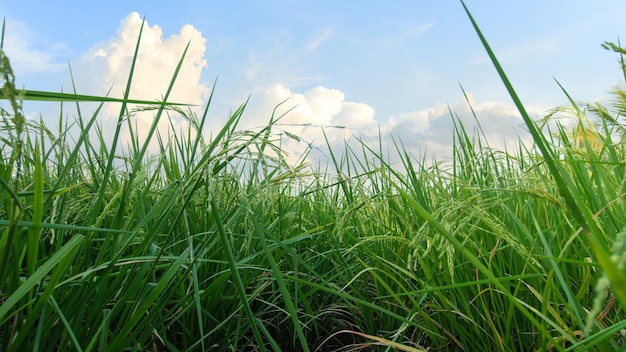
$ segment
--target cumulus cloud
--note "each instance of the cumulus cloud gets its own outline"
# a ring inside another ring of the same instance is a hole
[[[420,158],[426,154],[428,161],[432,155],[439,161],[451,157],[454,139],[453,135],[455,120],[461,123],[471,137],[481,138],[483,145],[502,150],[514,150],[520,142],[529,143],[530,139],[523,125],[523,121],[513,104],[494,101],[476,101],[469,93],[467,100],[461,96],[458,102],[451,104],[440,103],[431,108],[413,111],[396,116],[387,121],[377,120],[374,108],[366,104],[347,100],[344,93],[340,90],[318,87],[300,93],[294,92],[285,86],[277,84],[253,95],[246,115],[248,119],[245,128],[258,128],[268,122],[271,111],[282,102],[276,111],[276,117],[285,114],[276,126],[278,131],[289,132],[284,137],[291,135],[301,137],[300,141],[290,138],[283,138],[280,145],[289,156],[288,160],[295,162],[310,145],[314,150],[309,156],[309,161],[315,164],[328,162],[329,153],[325,135],[334,153],[340,155],[345,152],[347,144],[358,151],[359,140],[378,152],[381,139],[386,144],[382,146],[385,156],[391,156],[394,162],[398,160],[394,155],[392,139],[401,140],[403,145],[413,156]],[[546,112],[540,109],[530,109],[531,117],[538,119]]]
[[[152,26],[146,21],[143,30],[129,97],[134,99],[153,100],[161,100],[167,90],[179,61],[189,42],[189,47],[182,66],[168,101],[202,105],[211,90],[201,80],[202,70],[208,65],[205,58],[206,42],[201,33],[191,25],[184,25],[179,32],[165,37],[160,27],[156,25]],[[142,18],[134,11],[122,20],[115,36],[106,41],[95,45],[74,64],[75,78],[79,93],[86,94],[104,95],[111,89],[110,97],[123,97],[142,22]],[[132,124],[137,126],[140,138],[144,138],[152,123],[154,113],[137,113]],[[107,104],[103,112],[105,126],[116,121],[120,108],[119,104]],[[174,118],[173,123],[176,130],[186,130],[186,121]],[[163,118],[159,125],[159,131],[166,135],[170,122]],[[113,129],[104,128],[105,133],[112,133]]]
[[[245,115],[254,117],[248,120],[246,127],[252,128],[261,126],[269,121],[270,113],[277,107],[275,116],[283,116],[276,125],[277,132],[285,131],[290,135],[300,137],[301,141],[290,138],[283,138],[281,145],[283,149],[289,156],[288,160],[293,161],[298,160],[309,144],[318,151],[326,149],[326,138],[332,145],[343,144],[343,140],[348,140],[353,136],[370,136],[378,131],[379,122],[375,120],[373,108],[366,104],[347,101],[343,92],[339,90],[322,87],[317,87],[301,93],[295,93],[283,85],[277,84],[257,92],[252,96],[250,108]]]
[[[387,134],[401,139],[406,147],[410,149],[416,156],[435,155],[438,159],[448,157],[452,154],[454,124],[456,119],[460,122],[471,137],[479,138],[490,147],[502,150],[515,148],[520,142],[525,143],[530,142],[530,138],[523,125],[523,121],[514,105],[510,103],[491,101],[478,102],[468,93],[468,99],[462,99],[451,105],[440,103],[432,108],[416,111],[400,115],[391,119],[386,129]],[[528,109],[532,119],[538,119],[546,113],[542,109]]]

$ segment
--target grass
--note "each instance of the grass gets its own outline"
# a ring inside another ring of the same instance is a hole
[[[201,134],[211,102],[199,117],[180,105],[163,102],[139,102],[154,112],[154,125],[143,141],[137,138],[129,96],[113,100],[122,104],[116,137],[125,129],[132,135],[128,147],[105,143],[98,122],[100,107],[90,116],[82,115],[79,101],[110,103],[110,98],[16,90],[8,58],[2,54],[3,97],[0,156],[0,349],[8,351],[104,350],[317,351],[381,350],[422,351],[601,351],[625,349],[626,314],[624,306],[626,151],[619,125],[623,100],[612,109],[570,107],[579,124],[573,129],[556,123],[543,125],[529,119],[523,106],[476,25],[478,33],[533,136],[535,145],[507,151],[491,150],[479,133],[469,134],[453,112],[455,144],[451,162],[417,160],[397,140],[395,150],[403,165],[393,168],[380,147],[350,144],[341,156],[329,149],[330,168],[317,170],[304,162],[288,164],[272,129],[282,116],[272,115],[263,129],[244,131],[236,128],[245,111],[245,102],[210,140]],[[73,120],[61,115],[57,129],[23,117],[22,99],[49,99],[76,103],[79,114]],[[189,122],[188,132],[161,136],[155,126],[168,113],[182,114]],[[156,155],[146,153],[150,142],[159,145]],[[594,113],[602,117],[600,125],[587,123]],[[133,86],[131,67],[126,92]],[[170,87],[174,84],[179,66],[174,69]]]

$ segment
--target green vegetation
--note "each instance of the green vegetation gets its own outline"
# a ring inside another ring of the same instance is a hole
[[[271,116],[266,128],[249,132],[236,129],[244,113],[244,103],[209,141],[201,134],[210,104],[200,117],[179,105],[155,103],[141,110],[154,110],[154,123],[145,140],[137,138],[129,96],[124,97],[113,144],[107,145],[97,121],[104,98],[16,90],[8,58],[1,53],[2,97],[9,107],[1,107],[0,188],[0,350],[153,351],[330,350],[475,351],[610,351],[626,347],[626,228],[626,146],[620,122],[626,94],[617,90],[615,107],[580,109],[572,99],[571,116],[579,122],[575,129],[552,123],[541,125],[529,119],[505,75],[476,27],[499,73],[522,114],[536,145],[505,152],[488,149],[479,135],[470,135],[459,122],[455,126],[454,156],[449,163],[417,161],[398,143],[396,149],[403,169],[393,168],[380,150],[363,144],[332,157],[332,170],[314,170],[307,164],[288,165],[272,129],[281,116]],[[61,115],[57,129],[23,117],[21,103],[25,99],[101,102],[91,117],[78,114],[73,121]],[[185,116],[191,127],[183,134],[159,135],[156,123],[172,112]],[[124,150],[117,145],[122,128],[130,131],[131,141]],[[159,145],[156,155],[146,153],[150,142]],[[126,88],[132,85],[133,63]]]

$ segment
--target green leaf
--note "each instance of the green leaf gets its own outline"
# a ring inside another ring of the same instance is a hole
[[[9,315],[11,309],[37,285],[38,285],[55,266],[73,255],[83,242],[85,236],[79,235],[75,235],[59,250],[47,259],[31,276],[26,279],[20,287],[9,295],[0,307],[0,324],[4,323],[12,315]]]
[[[99,96],[85,95],[70,93],[64,93],[33,90],[16,90],[16,92],[23,100],[32,101],[72,102],[91,102],[106,103],[106,102],[130,104],[152,105],[167,106],[194,106],[193,104],[179,103],[163,101],[163,102],[156,101],[142,100],[123,98],[114,98],[106,96]],[[5,92],[0,90],[0,99],[10,99],[5,94]]]

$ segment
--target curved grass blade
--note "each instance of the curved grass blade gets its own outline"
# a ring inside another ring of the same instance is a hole
[[[237,292],[239,296],[245,313],[250,321],[250,325],[253,331],[254,336],[257,341],[262,352],[266,351],[259,329],[257,325],[257,321],[251,308],[246,295],[246,291],[241,277],[239,273],[233,250],[229,242],[224,226],[221,215],[219,213],[216,200],[211,196],[210,203],[211,212],[216,224],[221,242],[226,254],[229,266]]]
[[[375,343],[364,343],[356,349],[365,349],[369,346],[376,345],[386,346],[389,348],[393,348],[394,350],[408,352],[426,352],[426,349],[416,348],[408,346],[392,341],[376,336],[371,335],[363,333],[357,331],[345,330],[341,330],[328,337],[322,344],[322,345],[333,337],[340,334],[350,334],[357,335],[370,340],[375,341]]]
[[[37,285],[38,285],[55,266],[65,259],[72,256],[74,252],[83,243],[84,236],[80,235],[75,235],[58,251],[47,260],[16,290],[9,296],[0,307],[0,325],[9,317],[7,315],[14,306]]]
[[[292,296],[289,291],[283,278],[283,274],[280,270],[266,239],[266,229],[261,226],[252,212],[249,217],[256,231],[260,243],[271,268],[274,277],[284,298],[284,302],[293,324],[302,349],[302,351],[308,352],[309,350],[305,335],[300,320],[299,320],[297,311],[292,300]]]
[[[558,188],[559,192],[564,199],[567,207],[574,218],[578,222],[586,236],[600,266],[609,279],[612,288],[622,307],[626,307],[626,275],[611,258],[609,251],[597,238],[601,231],[597,226],[590,211],[581,208],[578,204],[582,201],[581,197],[576,197],[573,191],[575,187],[570,177],[567,176],[561,165],[556,163],[552,150],[538,127],[530,117],[499,62],[469,11],[465,3],[461,0],[463,6],[476,32],[508,92],[521,115],[535,143],[541,152]]]
[[[498,289],[503,294],[508,298],[513,305],[537,327],[539,331],[547,340],[551,341],[556,345],[553,337],[548,332],[541,328],[542,325],[536,318],[510,291],[494,274],[491,270],[482,263],[460,240],[441,223],[434,218],[431,213],[426,210],[415,198],[410,195],[399,185],[392,180],[388,175],[383,173],[383,177],[387,178],[387,180],[407,202],[409,206],[415,210],[417,214],[425,220],[440,234],[458,250],[473,266],[490,280]]]
[[[138,329],[147,325],[147,320],[144,316],[149,313],[157,300],[167,293],[172,282],[176,280],[185,269],[183,268],[189,257],[189,250],[187,249],[176,258],[176,259],[163,274],[156,285],[150,288],[149,292],[143,301],[137,305],[136,309],[133,310],[133,314],[127,320],[122,330],[114,339],[108,347],[111,350],[123,350],[123,346],[128,346],[129,338],[134,330]]]

